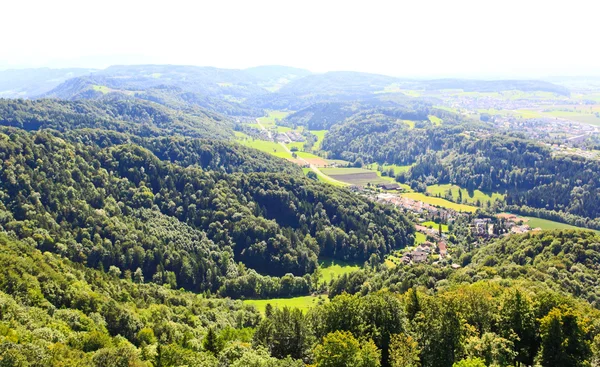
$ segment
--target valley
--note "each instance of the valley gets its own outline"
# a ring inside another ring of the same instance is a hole
[[[550,338],[544,326],[574,318],[585,332],[577,333],[577,345],[589,346],[580,357],[583,362],[595,358],[591,348],[599,337],[592,320],[600,318],[598,289],[600,167],[594,94],[543,81],[404,80],[383,75],[349,72],[313,73],[296,68],[264,67],[241,70],[162,65],[110,67],[50,84],[30,99],[0,99],[0,239],[2,274],[0,289],[0,312],[0,362],[15,357],[32,366],[38,358],[46,365],[112,366],[123,355],[127,366],[285,366],[326,365],[320,354],[330,338],[356,344],[358,353],[371,353],[372,367],[405,365],[399,355],[409,350],[423,367],[454,366],[462,360],[484,359],[489,366],[531,365],[544,358]],[[528,320],[525,331],[510,323],[513,318]],[[485,352],[491,343],[503,346],[502,354]]]

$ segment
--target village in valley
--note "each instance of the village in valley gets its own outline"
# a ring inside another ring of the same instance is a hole
[[[507,213],[502,213],[487,217],[481,217],[471,213],[458,211],[433,205],[389,192],[381,192],[375,195],[375,201],[383,204],[394,205],[406,213],[412,215],[416,223],[415,228],[417,232],[414,247],[403,249],[388,257],[387,264],[391,266],[416,264],[423,263],[442,264],[458,269],[461,265],[452,260],[452,243],[456,242],[455,225],[462,225],[466,231],[466,237],[473,247],[480,246],[495,238],[532,231],[540,231],[539,227],[533,228],[527,223],[530,219],[515,214]]]

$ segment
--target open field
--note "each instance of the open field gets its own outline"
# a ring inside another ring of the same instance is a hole
[[[586,228],[578,227],[571,225],[544,219],[533,217],[524,217],[528,219],[527,224],[532,228],[540,228],[544,230],[557,229],[577,229],[592,230]],[[593,230],[596,232],[600,232]]]
[[[442,185],[431,185],[427,187],[427,192],[434,196],[440,195],[443,199],[448,191],[451,190],[452,198],[453,201],[458,201],[459,197],[459,190],[462,194],[462,199],[464,203],[475,205],[478,199],[482,206],[487,202],[491,202],[499,200],[504,200],[505,195],[498,193],[487,194],[479,190],[475,190],[469,194],[469,191],[456,185],[446,184]]]
[[[335,164],[341,166],[347,166],[351,164],[351,162],[339,159],[328,159],[328,162],[331,164]]]
[[[254,305],[260,312],[264,314],[265,310],[267,304],[271,304],[271,306],[275,307],[282,308],[286,306],[293,308],[298,308],[305,312],[312,307],[316,306],[321,302],[325,303],[328,302],[327,296],[299,296],[301,297],[284,298],[280,298],[257,300],[244,300],[243,303],[250,305]]]
[[[335,180],[328,176],[324,174],[318,169],[316,170],[319,172],[315,172],[319,181],[323,182],[339,187],[347,187],[348,185],[349,184],[339,181]],[[309,172],[312,171],[314,172],[312,168],[303,168],[303,171],[305,175]]]
[[[424,243],[426,240],[426,235],[422,233],[418,232],[416,232],[414,233],[415,241],[414,240],[416,246],[417,245]]]
[[[298,151],[301,151],[304,147],[305,142],[293,142],[291,143],[287,143],[286,145],[290,150],[295,147],[296,149],[297,147]]]
[[[292,160],[293,158],[281,145],[277,143],[258,139],[254,139],[242,133],[236,132],[237,142],[248,147],[260,150],[280,158],[288,159]]]
[[[317,140],[314,145],[313,148],[313,150],[317,151],[321,149],[321,144],[324,138],[324,137],[328,130],[309,130],[309,132],[316,136],[317,136]]]
[[[401,195],[410,198],[414,200],[422,201],[431,205],[452,209],[458,211],[471,212],[475,212],[477,209],[477,207],[469,205],[462,204],[458,204],[444,199],[426,195],[421,193],[414,192],[412,193],[404,193]]]
[[[436,223],[432,221],[427,221],[429,222],[424,222],[420,224],[423,225],[423,226],[437,230],[439,229],[439,224]],[[446,224],[442,224],[442,232],[448,232],[448,225]]]
[[[92,89],[95,91],[97,91],[103,94],[106,94],[112,91],[112,89],[108,88],[108,87],[100,85],[92,85]]]
[[[402,120],[402,122],[409,126],[412,130],[415,126],[415,121],[407,120]]]
[[[413,166],[409,165],[403,166],[392,164],[385,164],[382,166],[384,171],[386,171],[390,169],[392,167],[396,175],[401,173],[406,172]]]
[[[438,117],[433,115],[429,115],[428,117],[431,122],[436,125],[441,125],[443,122],[443,120]]]
[[[275,120],[278,119],[280,120],[286,117],[290,112],[283,111],[271,110],[272,111],[268,111],[268,116],[259,118],[260,122],[266,127],[266,125],[275,125]]]
[[[375,185],[383,183],[390,183],[389,179],[380,177],[376,171],[372,171],[367,169],[357,168],[325,168],[320,170],[325,174],[337,180],[345,182],[354,185],[366,186],[369,182],[371,185]]]
[[[303,158],[305,160],[310,164],[319,167],[324,167],[328,165],[329,163],[327,160],[311,153],[298,151],[300,152],[296,152],[298,156],[299,157]]]
[[[540,109],[526,109],[514,111],[515,114],[524,118],[537,118],[541,117],[556,118],[561,118],[590,124],[600,126],[600,105],[596,104],[597,105],[587,105],[583,106],[571,105],[555,106],[550,108]]]
[[[286,126],[275,125],[275,128],[278,133],[284,133],[295,130],[291,128]],[[299,128],[298,131],[300,131]]]
[[[329,283],[333,279],[338,277],[342,275],[350,273],[360,269],[360,266],[356,264],[352,264],[337,260],[325,259],[320,260],[321,272],[321,279]]]

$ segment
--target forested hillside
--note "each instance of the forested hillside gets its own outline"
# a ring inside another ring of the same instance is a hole
[[[570,92],[564,87],[537,81],[410,80],[381,75],[350,72],[313,73],[300,69],[270,65],[242,70],[166,65],[116,66],[67,79],[39,100],[0,100],[0,366],[203,367],[459,367],[558,366],[579,367],[600,365],[600,234],[578,230],[534,231],[514,236],[499,211],[541,214],[600,228],[600,167],[597,160],[556,154],[555,148],[492,124],[492,108],[478,116],[479,102],[516,108],[531,105],[522,96],[531,91],[542,107],[564,102]],[[446,205],[456,205],[452,190],[488,200],[487,205],[462,202],[468,213],[422,204],[431,198]],[[391,185],[394,179],[407,185],[382,187],[358,181],[362,175]],[[509,227],[524,232],[524,221],[537,219],[520,218]],[[515,115],[499,115],[503,121],[521,123]],[[351,186],[340,177],[359,175]],[[592,106],[585,117],[595,116]]]
[[[302,366],[306,363],[330,365],[451,367],[460,360],[485,366],[538,365],[545,366],[584,366],[598,359],[598,337],[596,321],[600,313],[585,303],[533,283],[507,280],[495,280],[456,285],[432,294],[414,288],[401,295],[385,291],[359,295],[341,295],[304,313],[286,308],[268,310],[263,318],[253,307],[243,306],[241,302],[222,299],[212,299],[154,284],[144,284],[141,272],[122,272],[114,266],[104,272],[79,266],[48,252],[42,253],[28,243],[15,241],[2,234],[0,238],[0,355],[2,364],[12,366],[182,366]]]
[[[396,178],[402,182],[406,182],[419,191],[424,191],[426,185],[452,183],[470,190],[506,193],[506,204],[518,207],[524,206],[586,218],[594,219],[600,217],[598,198],[600,193],[600,167],[597,161],[575,156],[554,156],[551,149],[539,143],[509,134],[495,133],[483,124],[468,124],[435,126],[431,124],[417,125],[413,129],[404,123],[392,121],[387,116],[375,115],[368,116],[357,114],[343,122],[332,127],[322,143],[322,148],[330,152],[332,157],[344,159],[353,162],[360,157],[365,163],[414,164],[408,172]]]
[[[277,173],[230,174],[202,169],[202,160],[194,162],[193,143],[179,144],[179,149],[190,147],[192,155],[177,156],[170,150],[177,142],[156,141],[164,144],[166,151],[157,144],[149,142],[159,154],[186,166],[163,161],[146,149],[134,144],[112,145],[104,148],[91,144],[72,143],[63,137],[46,132],[31,133],[9,129],[0,134],[1,178],[2,227],[22,238],[32,238],[39,248],[61,254],[93,268],[107,269],[112,266],[131,271],[142,270],[145,279],[197,291],[217,291],[229,279],[245,275],[245,270],[237,267],[237,261],[261,273],[279,276],[290,273],[300,276],[314,271],[319,255],[346,260],[365,261],[373,254],[380,257],[411,242],[412,225],[395,209],[381,207],[346,190],[326,186],[302,176]],[[274,294],[308,293],[307,281],[298,278],[293,289],[284,290],[277,286],[268,291]],[[212,145],[197,142],[195,147],[210,150]],[[255,296],[259,288],[243,291],[249,296]]]
[[[454,183],[470,189],[507,192],[506,203],[563,212],[585,217],[596,218],[600,216],[599,205],[600,183],[598,179],[600,172],[600,166],[597,161],[578,157],[553,156],[549,148],[535,142],[503,135],[493,135],[474,140],[464,140],[449,151],[455,154],[443,150],[434,154],[429,154],[419,158],[416,164],[405,177],[409,180],[425,180],[429,182]]]
[[[34,130],[51,128],[62,131],[85,128],[98,128],[129,133],[140,136],[151,137],[174,135],[222,139],[231,137],[234,124],[231,120],[216,113],[198,109],[187,113],[181,113],[154,103],[145,102],[130,98],[116,98],[102,101],[66,101],[50,99],[34,100],[20,100],[0,99],[0,125],[17,127],[26,130]]]
[[[373,116],[382,116],[392,121],[402,120],[423,121],[427,120],[429,114],[434,114],[440,111],[445,115],[450,115],[450,113],[433,109],[429,103],[419,100],[409,100],[397,99],[393,101],[372,98],[364,101],[344,102],[331,102],[317,103],[287,116],[282,123],[283,125],[298,126],[305,126],[311,129],[319,130],[323,129],[330,130],[334,125],[343,123],[347,120],[358,121],[369,123],[369,119]]]

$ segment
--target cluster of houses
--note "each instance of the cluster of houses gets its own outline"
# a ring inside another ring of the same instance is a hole
[[[430,255],[436,252],[439,254],[440,258],[445,258],[447,255],[447,246],[446,242],[442,241],[438,241],[437,245],[431,242],[427,241],[418,246],[413,250],[404,254],[400,259],[402,263],[407,264],[426,263],[428,260]]]
[[[274,134],[273,140],[277,142],[287,143],[298,142],[303,142],[305,141],[305,137],[297,131],[289,131],[287,132],[278,132]]]
[[[518,234],[525,233],[531,231],[540,231],[542,228],[531,228],[527,223],[528,219],[526,218],[520,217],[514,214],[508,213],[499,213],[496,217],[502,221],[505,228],[509,230],[511,234]]]
[[[439,217],[442,221],[447,222],[457,217],[459,213],[451,209],[439,208],[421,201],[415,200],[407,197],[399,196],[389,193],[381,193],[377,195],[376,202],[391,204],[404,209],[404,210],[412,212],[416,214],[422,214],[427,213],[432,216]]]

